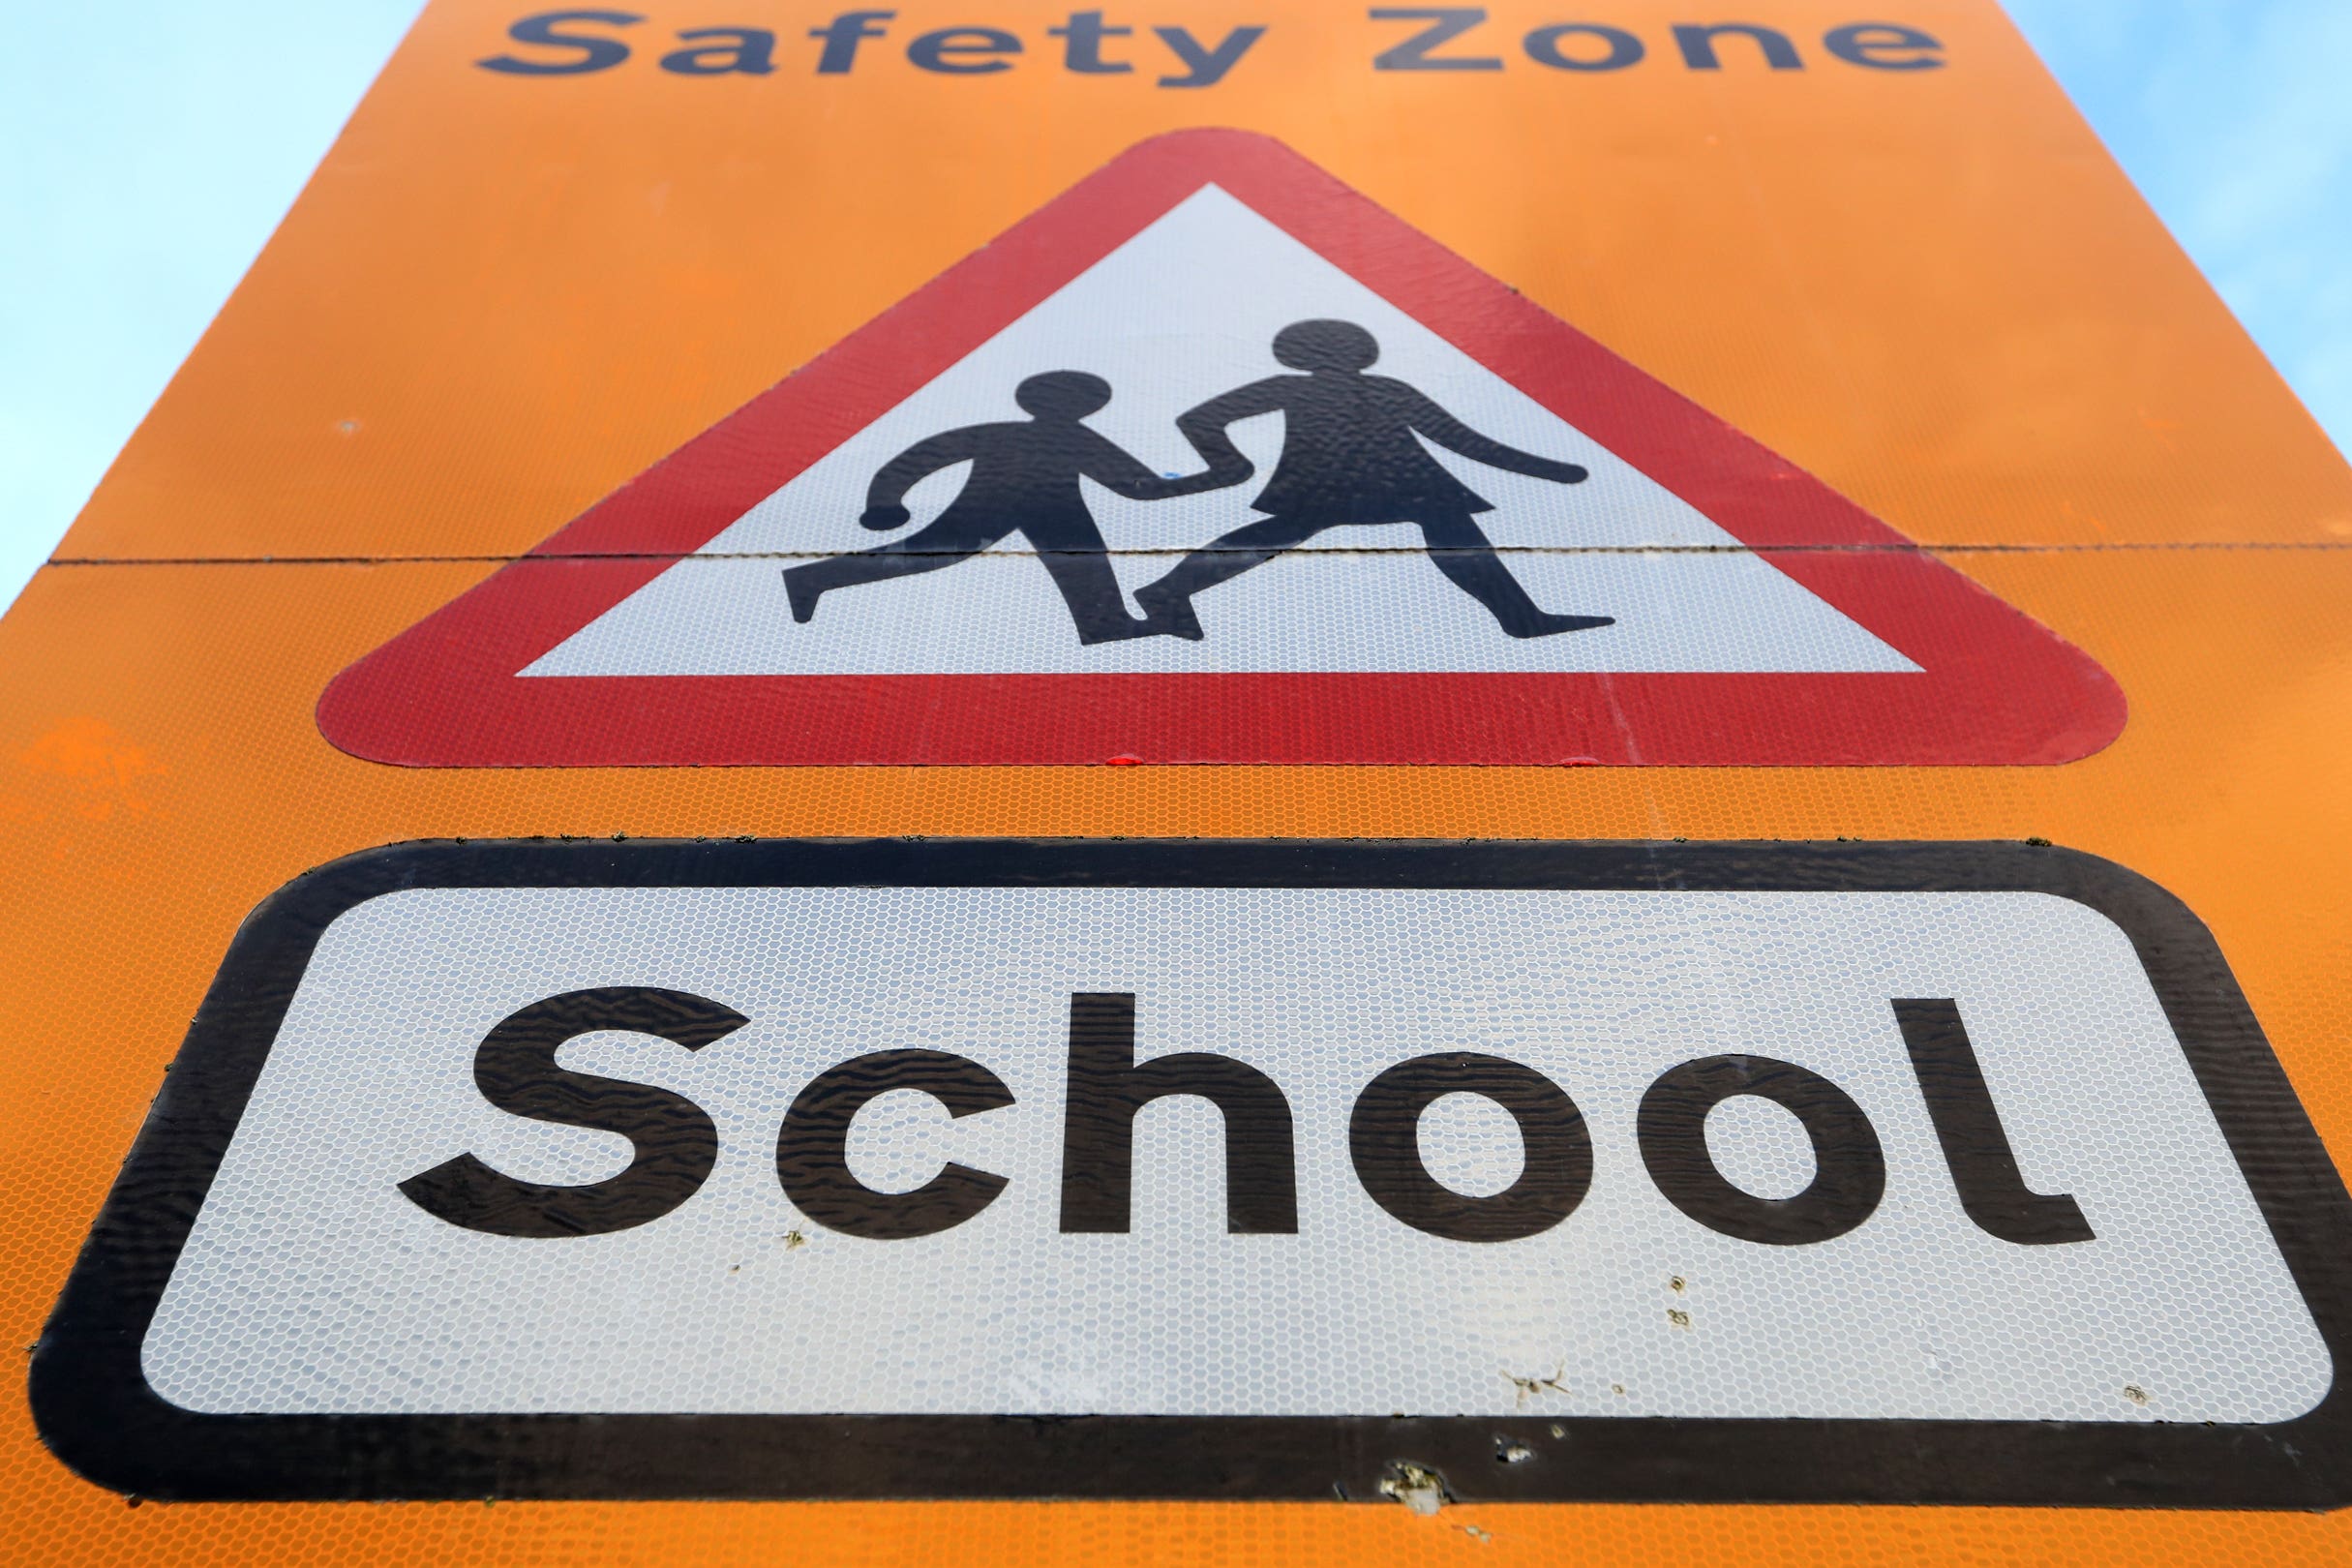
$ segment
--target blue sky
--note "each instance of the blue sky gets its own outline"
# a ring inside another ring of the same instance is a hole
[[[267,237],[418,8],[413,0],[210,0],[128,8],[94,45],[88,13],[73,5],[17,9],[0,62],[0,604],[11,600],[63,531]],[[2341,81],[2341,62],[2352,57],[2352,0],[2010,0],[2010,11],[2120,161],[2338,445],[2352,451],[2352,108]]]
[[[2006,0],[2012,15],[2132,179],[2342,451],[2352,452],[2352,94],[2347,93],[2342,63],[2352,58],[2352,4],[2345,0]]]

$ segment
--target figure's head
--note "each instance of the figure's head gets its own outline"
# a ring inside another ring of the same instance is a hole
[[[1025,411],[1039,418],[1079,420],[1102,408],[1111,399],[1112,391],[1105,379],[1088,373],[1065,370],[1031,376],[1019,383],[1015,391],[1015,402]]]
[[[1292,369],[1311,372],[1360,372],[1377,360],[1380,347],[1368,330],[1352,322],[1333,319],[1312,319],[1293,323],[1282,329],[1274,339],[1273,351],[1278,362]]]

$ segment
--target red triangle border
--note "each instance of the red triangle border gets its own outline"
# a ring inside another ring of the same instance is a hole
[[[1854,504],[1271,138],[1237,130],[1173,132],[1133,147],[598,503],[539,546],[339,675],[318,702],[318,728],[339,749],[377,762],[424,767],[964,765],[1152,763],[1814,766],[2057,764],[2084,757],[2113,741],[2126,719],[2123,692],[2097,663]],[[621,600],[1178,203],[1212,181],[1664,486],[1921,668],[1918,674],[1261,674],[517,678],[519,671]]]

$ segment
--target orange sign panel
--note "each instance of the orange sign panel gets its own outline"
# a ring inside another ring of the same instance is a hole
[[[2352,1136],[2341,973],[2352,923],[2352,477],[1989,4],[1408,7],[717,9],[697,3],[563,10],[437,0],[0,636],[0,1080],[10,1104],[0,1277],[28,1374],[0,1416],[0,1538],[24,1561],[1385,1561],[2338,1562],[2352,1547],[2352,1210],[2334,1156]]]

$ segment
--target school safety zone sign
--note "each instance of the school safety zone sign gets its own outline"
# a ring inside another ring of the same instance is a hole
[[[398,846],[339,860],[276,893],[242,927],[37,1350],[31,1393],[43,1436],[85,1476],[141,1496],[1074,1496],[1783,1499],[2330,1507],[2352,1495],[2352,1435],[2338,1391],[2352,1230],[2344,1191],[2206,930],[2164,891],[2105,860],[2028,845],[537,841]]]
[[[1138,145],[334,680],[317,709],[326,738],[357,756],[410,765],[1273,763],[1950,764],[2067,762],[2103,747],[2125,723],[2123,695],[2096,663],[1852,503],[1275,141],[1238,131],[1184,131]]]

